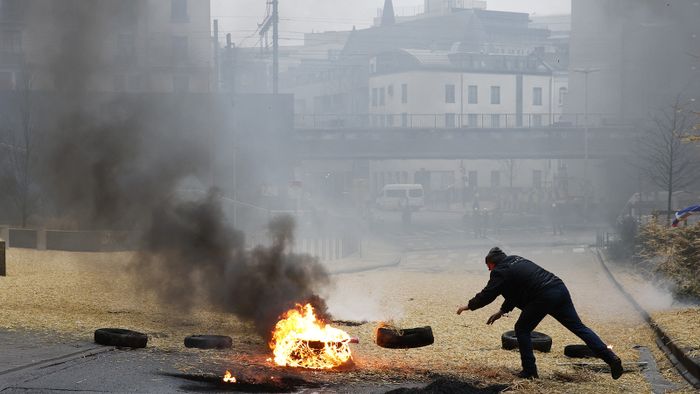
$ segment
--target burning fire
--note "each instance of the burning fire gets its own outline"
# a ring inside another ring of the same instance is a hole
[[[233,376],[232,375],[230,371],[226,370],[225,375],[224,373],[223,381],[227,383],[236,383],[237,381],[235,377]]]
[[[351,338],[348,333],[317,320],[312,307],[309,303],[304,306],[297,304],[295,308],[287,311],[276,325],[270,345],[274,355],[274,361],[277,365],[284,366],[318,369],[330,369],[346,363],[352,357],[349,345]]]

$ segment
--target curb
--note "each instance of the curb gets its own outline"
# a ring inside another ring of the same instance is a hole
[[[672,364],[687,381],[695,388],[700,388],[700,364],[688,355],[674,343],[674,342],[653,319],[645,309],[641,307],[616,279],[612,273],[608,268],[602,255],[599,249],[596,248],[596,255],[606,274],[617,288],[641,315],[654,332],[657,338],[656,342],[659,347],[666,355]]]
[[[394,267],[400,264],[401,260],[401,256],[396,257],[389,262],[380,262],[373,264],[364,265],[355,267],[347,268],[342,268],[333,270],[329,269],[329,273],[332,275],[342,274],[355,273],[374,270],[382,268]]]

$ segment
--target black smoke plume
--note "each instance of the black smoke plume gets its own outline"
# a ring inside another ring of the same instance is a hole
[[[48,23],[55,28],[57,41],[47,46],[55,49],[44,80],[53,80],[55,84],[44,93],[51,110],[41,114],[43,134],[38,179],[47,213],[79,229],[116,229],[130,231],[138,240],[139,251],[130,267],[137,287],[155,292],[169,309],[184,314],[196,306],[207,305],[221,311],[229,312],[254,323],[260,333],[267,336],[279,315],[297,302],[312,301],[322,316],[326,305],[314,294],[330,280],[325,269],[312,257],[290,253],[294,227],[293,219],[286,217],[274,219],[269,225],[272,246],[246,249],[243,234],[227,224],[221,205],[220,193],[214,187],[203,199],[183,199],[180,188],[185,179],[199,179],[201,185],[212,170],[212,135],[217,126],[209,122],[209,113],[200,96],[177,95],[171,93],[113,94],[95,94],[94,83],[105,79],[109,45],[116,32],[109,29],[120,24],[105,23],[105,7],[125,4],[140,7],[141,2],[103,2],[87,0],[56,2],[55,8],[78,6],[76,10],[60,12]],[[255,157],[263,163],[266,157]]]

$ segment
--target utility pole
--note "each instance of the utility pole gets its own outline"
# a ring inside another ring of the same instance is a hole
[[[214,52],[214,84],[213,88],[214,92],[218,92],[219,90],[220,75],[219,52],[219,31],[218,20],[215,19],[213,22],[213,26],[214,34],[213,38]]]
[[[271,26],[272,27],[273,35],[273,67],[272,74],[273,94],[278,95],[279,63],[279,36],[278,31],[279,19],[278,0],[268,0],[268,5],[272,4],[272,13],[267,15],[262,24],[260,24],[259,32],[261,39],[261,55],[262,53],[262,42],[264,37],[265,42],[265,46],[267,46],[267,34]]]
[[[273,41],[273,94],[278,95],[279,85],[279,42],[278,27],[279,21],[278,4],[278,0],[272,0],[272,7]]]

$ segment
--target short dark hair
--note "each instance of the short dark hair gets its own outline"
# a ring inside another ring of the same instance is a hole
[[[494,247],[489,250],[489,251],[486,257],[485,256],[485,261],[486,263],[490,263],[499,264],[506,256],[506,254],[498,247]]]

